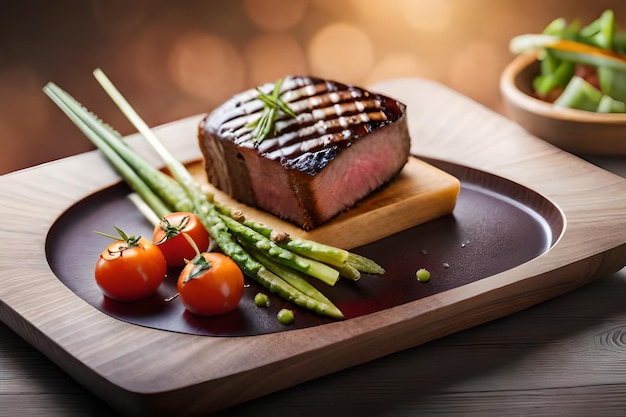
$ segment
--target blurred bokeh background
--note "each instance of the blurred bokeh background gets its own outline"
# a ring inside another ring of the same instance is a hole
[[[498,112],[502,111],[498,85],[499,74],[512,57],[508,50],[508,42],[514,35],[540,31],[555,17],[579,18],[585,23],[592,21],[605,9],[612,7],[622,28],[626,29],[626,3],[622,0],[199,0],[174,2],[170,0],[94,0],[18,1],[0,0],[0,175],[92,149],[91,145],[41,91],[47,81],[54,81],[123,134],[133,133],[131,127],[92,77],[92,70],[101,67],[151,126],[206,112],[237,91],[290,74],[310,74],[364,86],[386,78],[417,77],[435,80]]]

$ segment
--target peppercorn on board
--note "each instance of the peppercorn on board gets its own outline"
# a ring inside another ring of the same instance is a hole
[[[155,329],[117,319],[93,306],[57,278],[48,263],[54,241],[49,234],[67,209],[116,185],[121,180],[96,151],[0,177],[3,199],[0,212],[15,222],[3,225],[0,298],[0,316],[5,323],[88,388],[116,408],[127,413],[196,413],[217,410],[385,355],[518,311],[622,268],[626,256],[626,180],[588,164],[528,134],[517,125],[438,84],[420,79],[389,80],[371,88],[407,102],[413,154],[461,179],[461,186],[477,196],[494,196],[505,205],[515,207],[544,226],[540,252],[519,264],[503,266],[502,270],[460,285],[440,279],[435,272],[427,284],[413,278],[420,265],[419,258],[407,259],[402,247],[364,246],[385,256],[397,255],[399,268],[405,268],[414,259],[415,270],[403,271],[418,286],[449,285],[445,290],[353,318],[287,331],[232,337],[216,337]],[[478,210],[443,216],[451,222],[443,235],[434,221],[425,238],[453,237],[447,270],[468,273],[488,262],[497,265],[513,250],[528,246],[528,241],[512,235],[485,246],[482,239],[507,226],[486,221],[499,218],[497,212],[481,217]],[[180,161],[196,161],[199,155],[194,138],[197,116],[158,128],[159,135]],[[90,248],[78,248],[67,255],[66,264],[75,266]],[[462,225],[472,219],[485,219],[472,226],[482,234],[465,236]],[[463,249],[477,250],[469,259]],[[423,256],[434,255],[425,246]]]

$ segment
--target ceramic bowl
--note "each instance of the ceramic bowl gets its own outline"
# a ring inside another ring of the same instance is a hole
[[[608,156],[613,155],[626,156],[626,114],[611,114],[591,112],[555,106],[532,96],[532,81],[539,72],[540,65],[534,54],[518,55],[506,68],[501,75],[500,87],[507,116],[516,122],[532,134],[570,152],[583,155],[597,155]]]

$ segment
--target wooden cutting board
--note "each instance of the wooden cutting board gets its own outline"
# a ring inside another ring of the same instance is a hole
[[[11,220],[0,224],[0,319],[87,388],[119,410],[129,414],[199,414],[217,410],[453,333],[515,312],[564,293],[622,268],[626,259],[626,181],[566,153],[534,137],[510,121],[436,83],[413,79],[399,79],[378,84],[371,88],[404,101],[408,107],[408,120],[414,154],[467,167],[470,174],[499,180],[482,184],[486,195],[513,190],[502,197],[525,212],[528,200],[540,196],[538,211],[550,206],[549,214],[559,220],[548,249],[526,261],[472,281],[404,303],[339,322],[274,333],[236,337],[205,336],[166,331],[122,321],[103,313],[56,278],[47,261],[53,243],[47,233],[71,206],[120,182],[119,177],[96,151],[0,177],[0,217]],[[199,115],[158,128],[157,133],[180,161],[197,161],[200,157],[195,136]],[[516,236],[508,236],[514,248],[502,254],[499,242],[484,248],[475,240],[468,248],[481,248],[469,260],[458,247],[461,271],[469,274],[486,258],[499,262],[515,251]],[[486,237],[507,225],[488,223],[473,224]],[[397,252],[407,264],[402,247],[375,247],[390,253]],[[81,259],[80,250],[66,255],[68,265]],[[139,138],[133,137],[129,142],[150,154]],[[464,232],[452,220],[449,234]],[[468,212],[466,219],[480,218],[480,212]],[[495,191],[492,184],[505,184]]]
[[[262,222],[278,230],[286,232],[295,237],[309,239],[346,249],[351,249],[383,238],[450,213],[453,211],[460,189],[460,181],[452,175],[425,162],[411,156],[402,171],[390,184],[361,201],[354,207],[321,226],[309,231],[277,218],[267,213],[242,204],[234,200],[208,182],[201,163],[191,165],[189,169],[206,190],[214,195],[216,200],[221,204],[239,209],[249,218]]]

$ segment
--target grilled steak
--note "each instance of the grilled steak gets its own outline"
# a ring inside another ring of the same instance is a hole
[[[276,131],[260,142],[254,139],[251,123],[259,118],[264,105],[258,98],[258,91],[253,89],[237,94],[204,118],[199,127],[199,144],[205,160],[205,167],[209,181],[218,188],[245,204],[262,209],[309,230],[327,221],[384,185],[400,172],[408,159],[410,142],[405,114],[405,105],[391,98],[356,87],[311,77],[294,76],[285,78],[281,86],[281,98],[298,117],[293,117],[281,112],[274,126]],[[268,84],[258,87],[263,93],[271,95],[274,85]]]

